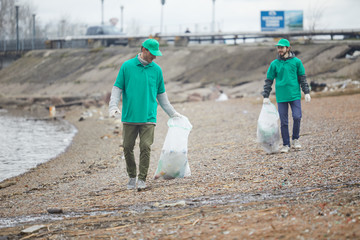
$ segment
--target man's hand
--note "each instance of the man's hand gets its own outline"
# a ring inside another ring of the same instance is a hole
[[[114,118],[120,118],[121,113],[119,109],[120,108],[113,108],[115,109],[111,109],[109,112],[109,117]]]
[[[178,117],[182,117],[182,115],[177,112],[175,112],[171,117],[171,118]]]
[[[311,101],[311,97],[310,94],[305,94],[305,102],[310,102]]]
[[[263,100],[263,104],[270,104],[271,103],[269,98],[264,98]]]

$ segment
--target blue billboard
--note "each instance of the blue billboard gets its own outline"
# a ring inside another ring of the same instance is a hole
[[[261,11],[261,30],[264,31],[274,31],[282,29],[284,29],[284,22],[285,24],[284,15],[284,11]]]
[[[297,30],[302,30],[303,28],[303,11],[299,10],[294,10],[292,11],[261,11],[261,31],[268,31]]]

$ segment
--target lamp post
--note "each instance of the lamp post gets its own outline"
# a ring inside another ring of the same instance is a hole
[[[61,24],[60,35],[61,37],[65,37],[65,29],[66,21],[64,18],[62,21],[61,19]]]
[[[34,14],[32,15],[33,19],[33,30],[32,45],[32,49],[35,49],[35,39],[36,35],[35,24],[35,16],[37,15]]]
[[[212,14],[212,25],[211,30],[214,34],[215,30],[215,0],[211,0],[213,1],[213,7],[212,11],[213,9]]]
[[[101,25],[104,25],[104,0],[101,0],[102,5],[101,10]]]
[[[19,6],[15,6],[16,10],[16,49],[18,52],[20,48],[19,43]]]
[[[214,33],[215,33],[215,0],[211,0],[213,1],[213,6],[212,17],[211,32]],[[211,42],[213,43],[215,42],[215,38],[213,35],[211,38]]]
[[[121,10],[121,29],[120,29],[122,33],[123,31],[123,11],[124,7],[122,4],[120,8]]]
[[[160,35],[162,33],[163,27],[163,9],[165,2],[165,0],[161,0],[162,7],[161,10],[161,15],[160,30]]]

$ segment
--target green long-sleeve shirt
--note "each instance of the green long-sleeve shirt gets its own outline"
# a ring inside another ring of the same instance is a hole
[[[278,58],[271,62],[270,66],[267,72],[267,85],[269,85],[270,89],[267,94],[268,95],[270,93],[273,80],[275,79],[276,101],[279,102],[288,102],[302,99],[301,98],[301,93],[300,84],[306,94],[309,92],[308,86],[306,82],[305,72],[305,69],[300,59],[291,54],[289,58],[285,59]],[[305,82],[304,84],[301,82]]]

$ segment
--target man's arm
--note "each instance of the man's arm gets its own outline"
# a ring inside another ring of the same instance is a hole
[[[302,76],[298,76],[299,83],[303,92],[306,94],[309,94],[310,92],[309,86],[306,79],[306,75],[300,75]]]
[[[157,95],[157,99],[161,107],[169,117],[179,117],[182,116],[178,113],[176,111],[170,103],[167,96],[166,92]]]
[[[264,88],[263,92],[260,94],[262,94],[264,98],[269,98],[270,93],[272,89],[273,80],[267,79],[265,81]]]
[[[310,91],[309,86],[306,79],[306,75],[300,75],[299,77],[298,75],[298,80],[302,90],[305,94],[305,100],[306,102],[310,102],[311,100]]]
[[[111,117],[115,117],[115,114],[120,114],[120,109],[119,111],[118,104],[119,104],[122,92],[122,91],[119,87],[113,86],[109,103],[109,116]]]

